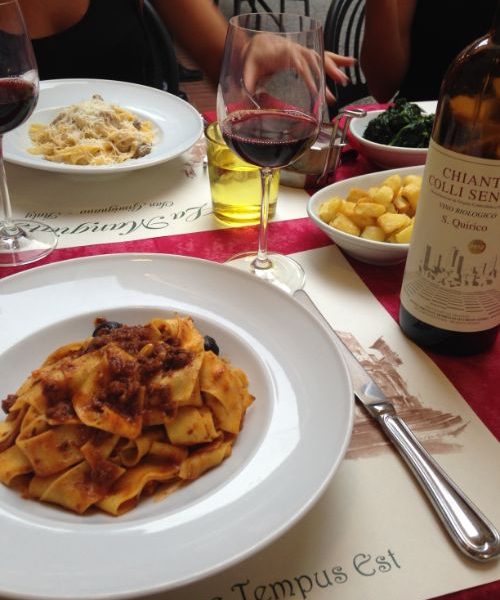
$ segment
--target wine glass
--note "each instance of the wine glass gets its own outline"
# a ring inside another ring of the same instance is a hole
[[[33,262],[49,254],[56,245],[57,239],[54,232],[45,224],[35,221],[13,219],[3,159],[2,142],[3,134],[12,130],[25,121],[31,114],[36,104],[38,97],[39,81],[36,63],[32,47],[17,0],[1,0],[0,5],[0,196],[3,212],[3,220],[0,220],[0,266],[15,266]]]
[[[273,171],[291,164],[314,143],[320,130],[325,103],[322,26],[318,21],[301,15],[289,13],[254,13],[238,15],[230,18],[217,95],[217,114],[223,136],[230,148],[245,161],[261,168],[262,197],[257,251],[240,254],[229,259],[228,264],[248,271],[292,293],[304,285],[304,273],[302,267],[290,257],[267,251],[267,238],[270,188]]]

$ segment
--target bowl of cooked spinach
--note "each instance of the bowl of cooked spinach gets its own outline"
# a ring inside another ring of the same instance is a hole
[[[350,126],[350,132],[352,140],[362,154],[377,166],[384,168],[395,168],[425,164],[430,137],[434,119],[435,102],[412,103],[404,99],[397,99],[394,104],[384,110],[369,111],[365,117],[352,120]]]

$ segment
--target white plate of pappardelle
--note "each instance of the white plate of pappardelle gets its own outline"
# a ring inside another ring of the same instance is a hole
[[[222,464],[165,497],[145,498],[132,510],[116,518],[99,512],[79,516],[56,506],[21,497],[17,491],[0,484],[0,531],[9,551],[3,552],[0,597],[60,600],[117,599],[175,589],[215,573],[254,554],[282,534],[309,510],[325,489],[343,457],[351,435],[353,415],[352,389],[344,362],[324,326],[291,297],[275,287],[228,266],[196,259],[156,254],[119,254],[70,260],[32,269],[3,279],[0,285],[2,304],[0,315],[0,399],[13,392],[52,350],[68,342],[84,339],[91,335],[96,316],[129,324],[141,324],[157,316],[190,315],[199,331],[216,339],[223,355],[246,372],[255,400],[248,410],[231,455]]]
[[[201,116],[192,105],[178,97],[158,89],[132,83],[93,79],[65,79],[61,80],[45,80],[40,83],[40,93],[36,108],[28,120],[20,126],[4,136],[4,158],[9,162],[27,167],[60,173],[88,175],[113,174],[135,170],[159,164],[172,159],[189,149],[202,135],[203,125]],[[34,146],[29,134],[30,125],[35,124],[47,125],[63,110],[70,106],[88,100],[95,94],[100,95],[106,103],[114,104],[153,124],[154,137],[151,152],[139,158],[131,158],[123,162],[105,165],[73,165],[47,160],[43,156],[30,153],[28,149]]]

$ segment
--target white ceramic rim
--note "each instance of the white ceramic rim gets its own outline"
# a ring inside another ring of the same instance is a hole
[[[35,268],[1,280],[2,310],[0,314],[0,368],[5,375],[0,382],[0,397],[5,397],[48,352],[62,342],[87,336],[94,316],[142,322],[165,311],[192,315],[199,327],[215,335],[223,351],[249,374],[252,392],[259,396],[250,409],[231,457],[220,466],[162,501],[147,500],[119,519],[93,514],[88,519],[33,501],[23,499],[14,491],[0,485],[0,524],[3,542],[10,550],[3,555],[0,594],[4,597],[43,600],[77,600],[126,598],[169,590],[215,573],[259,551],[299,520],[321,495],[342,460],[350,438],[353,416],[352,388],[345,364],[324,326],[302,306],[279,289],[231,267],[192,258],[153,254],[117,254],[75,259]]]
[[[125,82],[95,79],[61,79],[41,81],[39,99],[34,112],[26,122],[4,136],[4,157],[6,161],[19,165],[46,171],[76,175],[95,175],[123,173],[160,164],[178,156],[190,148],[201,136],[203,132],[202,117],[194,107],[179,97],[161,90],[142,85]],[[48,161],[41,156],[30,154],[27,149],[32,145],[28,132],[32,123],[49,123],[62,108],[89,98],[94,94],[99,94],[108,102],[117,104],[142,118],[151,120],[154,124],[156,139],[151,152],[146,156],[136,159],[130,159],[120,164],[99,166],[87,165],[70,165]]]
[[[396,146],[389,146],[385,144],[374,142],[363,137],[363,134],[369,122],[385,111],[383,110],[368,111],[365,117],[356,118],[351,120],[349,128],[351,134],[359,143],[378,151],[385,152],[395,151],[399,154],[413,154],[422,155],[427,153],[428,148],[412,148]],[[432,113],[436,111],[437,101],[426,101],[422,102],[415,102],[427,113]]]

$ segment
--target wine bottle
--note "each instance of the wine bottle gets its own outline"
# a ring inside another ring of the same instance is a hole
[[[495,342],[500,320],[500,1],[490,32],[463,50],[448,69],[442,84],[423,179],[422,189],[401,289],[400,325],[404,333],[418,344],[438,353],[461,355],[472,354],[487,350]]]

